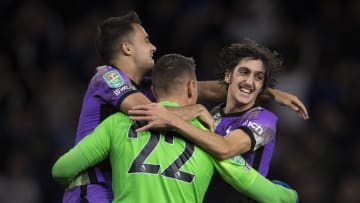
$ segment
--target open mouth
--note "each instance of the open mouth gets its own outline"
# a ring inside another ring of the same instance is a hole
[[[253,91],[251,88],[241,87],[239,88],[240,92],[247,94],[251,94]]]

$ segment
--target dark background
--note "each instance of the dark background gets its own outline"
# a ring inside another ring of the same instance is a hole
[[[359,41],[360,31],[360,0],[253,0],[249,1],[241,0],[224,1],[216,0],[177,0],[173,1],[167,0],[75,0],[69,1],[51,0],[1,0],[0,5],[0,154],[0,202],[61,202],[63,187],[55,183],[50,176],[51,166],[58,157],[72,146],[82,101],[88,82],[98,65],[102,64],[94,45],[95,26],[107,17],[121,15],[131,9],[137,11],[152,41],[157,47],[155,58],[167,53],[178,53],[193,57],[197,62],[199,80],[215,79],[214,68],[216,55],[220,48],[247,37],[278,51],[283,55],[287,68],[279,77],[278,88],[296,94],[309,108],[310,120],[304,121],[286,107],[270,102],[267,106],[279,116],[278,141],[271,167],[269,177],[284,180],[298,190],[302,203],[337,202],[335,203],[360,203],[360,147],[357,116],[360,97]]]

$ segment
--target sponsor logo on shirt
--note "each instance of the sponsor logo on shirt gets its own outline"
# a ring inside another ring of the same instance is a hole
[[[129,85],[130,84],[126,84],[114,90],[113,92],[115,96],[119,96],[122,92],[125,92],[129,90],[135,90],[136,88]]]
[[[114,88],[120,87],[123,83],[123,81],[120,75],[117,71],[113,70],[114,71],[110,71],[104,74],[103,77],[108,85],[109,87]]]
[[[247,163],[241,155],[237,155],[232,158],[232,159],[237,165],[242,166],[243,166],[243,170],[246,172],[249,172],[251,170],[251,166]]]
[[[241,155],[237,155],[233,157],[232,160],[238,164],[239,165],[244,165],[246,162]]]
[[[260,127],[262,126],[254,122],[250,121],[249,121],[247,125],[249,127],[254,130],[254,131],[260,135],[262,134],[264,130],[262,129],[264,128]]]

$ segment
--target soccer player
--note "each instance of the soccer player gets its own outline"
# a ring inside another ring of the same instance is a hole
[[[97,48],[104,61],[104,62],[109,65],[98,67],[96,73],[91,80],[84,98],[75,141],[77,143],[93,131],[96,126],[103,120],[112,114],[119,111],[127,113],[128,109],[135,105],[149,103],[154,100],[150,89],[151,79],[143,76],[150,71],[154,65],[153,54],[156,50],[155,46],[149,41],[148,35],[142,26],[139,18],[135,12],[131,12],[126,15],[119,17],[114,17],[106,19],[98,28],[97,35]],[[113,199],[113,194],[111,190],[111,171],[108,160],[105,161],[96,166],[85,171],[68,184],[63,198],[63,202],[68,203],[72,203],[84,201],[92,203],[105,202],[109,202]],[[201,105],[192,105],[177,112],[184,114],[184,119],[189,119],[192,117],[200,117],[205,123],[207,118],[201,117],[201,113],[206,108]],[[209,115],[209,120],[212,126],[212,119]],[[174,111],[179,108],[173,108]]]
[[[199,129],[171,114],[161,106],[153,104],[137,107],[129,111],[131,119],[144,121],[148,121],[148,124],[137,130],[139,131],[166,125],[174,128],[183,135],[219,159],[236,158],[241,154],[244,159],[264,176],[267,175],[275,144],[276,128],[278,117],[256,103],[263,90],[274,85],[274,73],[281,69],[282,65],[282,61],[276,52],[273,52],[249,39],[243,42],[238,44],[234,44],[221,50],[218,61],[218,68],[221,76],[221,80],[227,88],[227,96],[226,103],[218,106],[212,111],[215,121],[215,133]],[[234,193],[217,179],[215,180],[222,186],[217,188],[222,191],[221,194],[229,194]],[[210,202],[222,200],[226,202],[226,198],[234,198],[233,195],[225,195],[218,200],[215,196],[207,199]],[[235,197],[239,195],[235,192]],[[210,197],[213,194],[208,193]]]
[[[150,89],[151,82],[151,78],[143,76],[147,73],[150,72],[154,64],[153,55],[156,50],[155,46],[149,41],[149,37],[145,30],[141,25],[141,21],[135,12],[130,12],[124,16],[108,18],[98,26],[97,35],[97,47],[98,51],[106,65],[97,68],[97,72],[92,78],[89,84],[84,98],[80,117],[76,135],[75,144],[91,133],[98,124],[110,115],[119,111],[126,113],[134,106],[142,104],[147,104],[155,101]],[[67,186],[63,199],[63,203],[73,203],[83,201],[94,203],[111,201],[113,195],[111,189],[111,171],[108,160],[105,161],[96,166],[85,171],[76,178]],[[178,108],[169,108],[185,120],[197,117],[207,124],[212,128],[213,122],[212,117],[207,115],[207,111],[205,107],[199,104]],[[208,81],[204,82],[198,82],[199,94],[203,99],[214,99],[225,98],[226,93],[216,81]],[[275,97],[275,100],[288,106],[303,115],[307,113],[305,108],[301,102],[295,96],[273,89],[266,90]]]
[[[132,121],[125,114],[118,112],[105,119],[92,133],[84,138],[73,148],[59,159],[53,167],[52,174],[57,181],[66,184],[80,172],[86,168],[92,166],[109,157],[112,169],[114,198],[113,202],[132,202],[143,203],[147,202],[174,203],[202,202],[205,193],[215,169],[219,172],[226,181],[239,191],[260,202],[279,203],[283,202],[290,203],[297,201],[297,195],[295,191],[269,181],[254,170],[239,156],[235,159],[224,160],[219,162],[214,159],[192,143],[180,137],[173,131],[160,132],[148,131],[137,133],[136,129],[139,123]],[[176,106],[195,104],[198,96],[195,71],[195,65],[193,59],[175,54],[162,56],[156,63],[153,72],[153,91],[161,105]],[[205,129],[198,119],[191,120],[192,125]]]

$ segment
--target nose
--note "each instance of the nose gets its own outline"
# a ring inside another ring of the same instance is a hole
[[[248,85],[249,83],[251,86],[254,82],[254,78],[255,76],[251,74],[247,76],[245,80]]]
[[[156,52],[156,48],[152,43],[151,45],[151,49],[152,53],[155,53]]]

